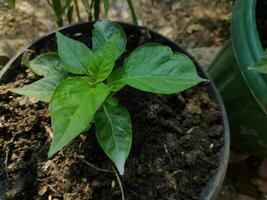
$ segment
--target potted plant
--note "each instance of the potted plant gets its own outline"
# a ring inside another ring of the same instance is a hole
[[[267,87],[265,75],[256,70],[251,70],[251,67],[258,63],[262,56],[266,47],[266,14],[264,10],[266,7],[266,2],[261,0],[237,0],[233,10],[231,24],[231,39],[219,53],[209,68],[208,71],[219,90],[222,96],[228,114],[231,132],[231,136],[234,147],[242,151],[246,151],[261,156],[267,156],[267,136],[265,133],[266,128],[267,98],[265,91]]]
[[[45,199],[49,198],[70,199],[149,199],[214,199],[221,185],[227,165],[229,149],[228,127],[225,113],[219,97],[213,84],[199,77],[208,78],[198,65],[196,70],[194,64],[182,49],[159,34],[138,26],[102,20],[94,24],[90,23],[79,24],[64,28],[57,32],[48,35],[29,46],[28,51],[31,55],[19,53],[1,72],[1,82],[6,84],[1,88],[1,127],[3,147],[1,157],[3,172],[1,176],[0,188],[3,188],[3,198],[14,199]],[[16,93],[36,97],[30,98],[11,93],[10,90]],[[20,61],[30,69],[21,68]]]

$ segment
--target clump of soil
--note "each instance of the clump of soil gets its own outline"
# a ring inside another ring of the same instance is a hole
[[[121,199],[120,181],[123,186],[125,195],[127,200],[155,200],[182,199],[186,200],[197,199],[202,189],[216,171],[219,163],[218,153],[224,141],[222,135],[223,130],[221,114],[207,83],[203,83],[182,93],[171,95],[163,95],[146,93],[127,87],[120,91],[117,95],[121,103],[129,109],[133,127],[133,144],[130,156],[126,164],[125,175],[121,176],[118,182],[113,166],[98,144],[94,132],[94,128],[78,137],[67,147],[51,160],[47,160],[47,154],[52,135],[51,125],[48,113],[47,104],[28,97],[22,97],[8,91],[9,88],[22,86],[37,79],[30,71],[20,67],[18,71],[13,73],[12,82],[0,87],[0,199],[27,199],[42,200],[46,199],[83,200],[87,199],[106,200]],[[139,36],[128,34],[128,42],[126,55],[140,43],[153,40],[153,33],[149,40],[143,35]],[[53,37],[37,52],[50,50],[55,48]],[[90,46],[88,34],[78,38]]]
[[[257,3],[256,13],[257,25],[260,38],[261,41],[264,48],[267,48],[267,11],[266,13],[267,6],[267,2],[264,0],[258,0]]]

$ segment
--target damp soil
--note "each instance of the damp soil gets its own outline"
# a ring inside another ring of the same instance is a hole
[[[125,174],[118,179],[111,162],[98,145],[95,137],[94,128],[78,137],[67,147],[50,160],[47,159],[47,154],[53,133],[48,112],[47,104],[28,97],[16,95],[8,91],[9,88],[22,86],[38,79],[31,71],[19,65],[10,75],[10,76],[0,88],[0,199],[43,200],[47,199],[82,200],[112,200],[121,199],[121,192],[120,182],[123,187],[126,200],[174,200],[179,199],[184,200],[197,199],[202,189],[217,170],[219,163],[219,152],[223,144],[223,133],[222,118],[220,110],[208,83],[202,83],[184,92],[171,95],[163,95],[146,93],[126,87],[117,94],[120,102],[128,108],[131,117],[133,129],[133,144],[131,152],[126,164]],[[164,43],[163,39],[156,39],[145,31],[137,34],[127,32],[128,38],[128,44],[124,57],[138,45],[148,41]],[[33,49],[37,54],[56,49],[53,36],[40,47]],[[90,47],[90,34],[75,34],[74,38],[84,42]],[[123,60],[123,58],[117,62],[118,67]]]
[[[264,48],[264,49],[267,48],[267,11],[266,13],[267,7],[267,2],[264,0],[259,0],[257,1],[256,14],[256,18],[258,30],[260,38],[261,41]]]

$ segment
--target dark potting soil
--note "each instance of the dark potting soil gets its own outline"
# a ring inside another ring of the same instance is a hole
[[[257,0],[256,17],[257,21],[257,25],[260,38],[261,41],[264,48],[264,49],[267,48],[267,11],[266,13],[267,7],[267,1],[265,0]]]
[[[18,87],[32,82],[38,78],[29,70],[19,66],[7,84],[0,87],[0,199],[45,200],[43,199],[86,200],[90,199],[99,200],[114,200],[121,199],[121,192],[120,183],[122,184],[126,200],[174,200],[179,199],[184,200],[197,199],[203,186],[205,186],[218,167],[219,161],[218,153],[224,141],[222,135],[223,130],[221,113],[218,106],[209,90],[208,83],[202,83],[180,94],[168,95],[161,95],[141,92],[127,87],[117,94],[121,103],[128,108],[132,120],[133,130],[133,144],[131,152],[126,164],[125,174],[118,180],[111,162],[98,145],[94,132],[94,128],[78,137],[69,146],[59,153],[51,160],[47,160],[47,154],[53,133],[52,133],[47,104],[28,97],[16,95],[8,91],[9,88]],[[129,34],[126,55],[130,53],[138,44],[149,40]],[[45,45],[37,54],[56,48],[52,38]],[[78,38],[90,46],[90,36],[86,35]],[[121,59],[117,64],[121,65]]]

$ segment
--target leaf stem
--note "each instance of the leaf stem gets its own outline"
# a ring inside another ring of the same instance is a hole
[[[122,184],[122,183],[118,174],[115,168],[113,166],[112,168],[115,174],[120,188],[121,192],[122,200],[125,200],[125,196],[124,191]]]

